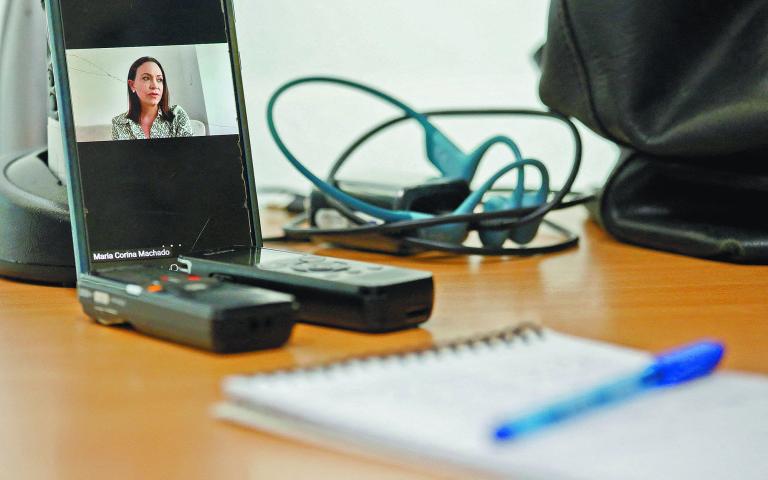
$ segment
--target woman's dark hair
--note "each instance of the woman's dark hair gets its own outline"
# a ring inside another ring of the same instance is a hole
[[[169,105],[169,92],[166,75],[162,66],[157,59],[150,57],[141,57],[134,62],[129,69],[128,80],[135,81],[138,69],[145,63],[152,62],[156,64],[160,69],[163,76],[163,91],[159,107],[160,113],[166,121],[173,121],[174,115],[171,111]],[[138,95],[132,91],[130,85],[127,87],[129,106],[127,117],[137,123],[140,123],[141,104]]]

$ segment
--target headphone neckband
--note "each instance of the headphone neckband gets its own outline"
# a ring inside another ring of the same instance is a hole
[[[362,235],[376,233],[391,235],[402,235],[422,228],[454,224],[474,224],[486,220],[508,220],[491,226],[483,225],[484,229],[498,230],[517,227],[540,221],[544,215],[560,206],[574,184],[581,163],[582,147],[581,139],[577,129],[571,120],[557,112],[520,109],[458,110],[442,110],[423,113],[417,112],[392,96],[362,84],[340,78],[317,76],[297,79],[282,85],[270,98],[267,110],[267,121],[270,132],[278,147],[291,164],[313,183],[346,216],[362,224],[367,221],[357,215],[355,210],[363,211],[383,220],[385,224],[360,226],[349,229],[305,229],[287,228],[285,233],[312,236],[337,235]],[[427,120],[433,116],[484,115],[524,115],[554,118],[564,123],[572,134],[575,148],[573,165],[562,189],[556,192],[551,200],[537,207],[512,209],[486,213],[450,214],[432,218],[407,212],[389,210],[367,204],[329,185],[303,166],[283,141],[277,130],[274,119],[274,111],[278,98],[291,88],[307,83],[332,83],[363,91],[394,105],[403,111],[404,115],[383,123],[370,130],[353,143],[334,163],[328,178],[332,181],[344,162],[366,141],[389,127],[409,119],[416,120],[426,129],[438,130]],[[466,247],[460,248],[444,243],[408,237],[403,239],[413,245],[418,244],[423,247],[455,252],[493,254],[534,254],[537,248],[484,248]],[[568,238],[552,248],[567,248],[576,244],[579,239],[566,229],[555,224],[555,229]]]

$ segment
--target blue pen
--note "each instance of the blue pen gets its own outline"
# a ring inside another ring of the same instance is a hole
[[[504,422],[494,430],[494,438],[498,441],[509,441],[532,432],[561,422],[591,409],[620,401],[654,388],[679,384],[707,375],[717,366],[723,355],[724,347],[720,342],[703,341],[684,346],[657,356],[653,364],[640,373],[609,383],[597,387],[591,390],[552,404]]]

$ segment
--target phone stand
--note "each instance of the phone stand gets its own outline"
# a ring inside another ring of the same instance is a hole
[[[47,149],[40,149],[15,154],[0,156],[0,228],[0,276],[26,281],[66,286],[75,286],[76,278],[72,238],[67,199],[66,188],[48,167]]]
[[[49,163],[48,146],[54,151],[60,151],[62,147],[46,141],[46,133],[60,139],[59,131],[53,131],[50,121],[46,130],[46,122],[56,107],[52,87],[52,70],[48,70],[46,85],[46,22],[44,12],[38,0],[0,1],[0,18],[6,19],[0,26],[0,89],[4,94],[0,117],[0,192],[0,276],[26,281],[69,286],[74,285],[76,276],[66,189],[59,179],[61,153]]]

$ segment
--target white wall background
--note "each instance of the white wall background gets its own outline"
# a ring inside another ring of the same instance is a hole
[[[419,110],[453,107],[542,107],[537,94],[538,71],[530,56],[545,41],[548,5],[545,0],[312,0],[279,1],[262,0],[236,0],[235,4],[252,145],[259,185],[278,185],[305,189],[307,184],[282,157],[269,136],[264,122],[266,105],[271,93],[283,83],[298,76],[321,74],[343,76],[382,88]],[[305,86],[288,93],[278,106],[278,128],[300,159],[322,177],[335,157],[363,131],[400,112],[366,95],[328,86]],[[564,128],[551,121],[475,118],[436,121],[451,138],[468,151],[494,134],[507,134],[519,143],[525,155],[543,160],[550,168],[555,186],[563,181],[571,164],[572,146]],[[340,176],[348,178],[381,180],[424,177],[436,174],[423,155],[423,142],[419,128],[409,123],[377,138],[354,157]],[[602,182],[617,158],[616,147],[587,132],[585,143],[585,162],[577,185],[582,188]],[[482,180],[512,160],[509,153],[499,148],[482,164],[476,180]]]
[[[234,92],[230,87],[233,83],[228,50],[225,45],[196,45],[197,59],[201,81],[203,86],[203,98],[210,135],[229,134],[239,133]]]
[[[321,73],[343,75],[379,86],[420,109],[469,106],[540,106],[536,91],[538,73],[529,56],[546,38],[547,0],[235,0],[247,107],[259,184],[276,184],[305,188],[306,183],[280,155],[267,135],[264,123],[264,110],[269,94],[282,83],[296,76]],[[281,104],[279,125],[288,142],[317,173],[324,173],[334,158],[359,132],[396,112],[373,99],[327,87],[314,87],[290,93]],[[537,121],[455,120],[439,122],[453,139],[469,149],[491,134],[504,133],[518,140],[527,156],[538,156],[552,168],[555,182],[561,181],[569,165],[571,152],[568,140],[554,135],[562,131]],[[343,176],[393,178],[407,171],[411,175],[434,174],[423,158],[418,129],[408,125],[379,138],[353,158]],[[27,109],[9,108],[9,91],[1,91],[0,109],[12,115],[17,126],[25,115],[41,125],[28,131],[45,132],[44,47],[44,39],[30,50],[31,61],[3,63],[23,66]],[[616,147],[585,131],[585,162],[577,185],[600,184],[616,160]],[[118,103],[109,107],[106,121],[126,109],[124,88],[111,79],[117,94],[107,96]],[[23,2],[37,23],[43,23],[37,0],[0,0],[0,13],[12,2]],[[481,166],[480,179],[509,159],[501,150]],[[122,79],[131,63],[109,72]],[[180,87],[174,86],[174,102],[181,103],[176,95]],[[206,113],[211,114],[208,99],[204,97]],[[88,122],[103,122],[88,115]]]
[[[89,127],[110,125],[113,117],[127,111],[127,74],[132,63],[139,57],[148,56],[157,58],[163,65],[170,94],[170,103],[182,105],[191,118],[204,122],[211,134],[237,133],[237,120],[234,96],[231,90],[232,79],[226,45],[198,45],[75,50],[67,50],[67,61],[70,77],[75,124],[78,129],[78,140],[82,140],[80,133]]]

